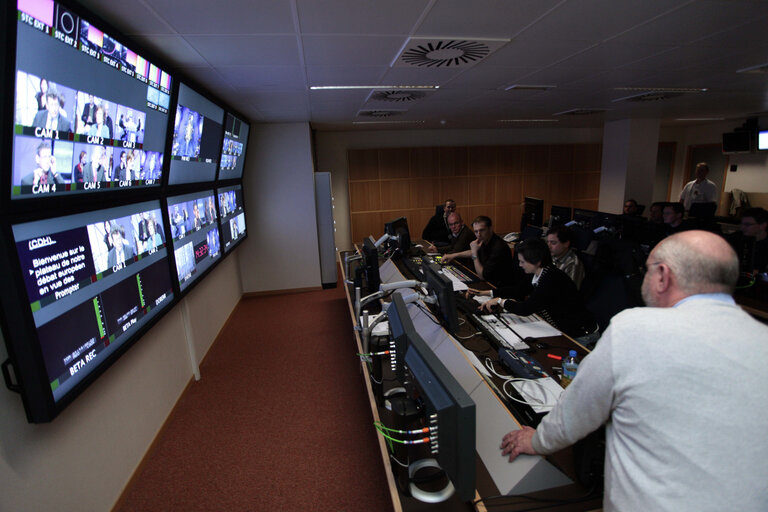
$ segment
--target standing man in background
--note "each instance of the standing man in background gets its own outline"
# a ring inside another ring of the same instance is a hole
[[[685,211],[689,211],[692,203],[708,203],[717,202],[718,192],[716,184],[706,178],[709,172],[709,167],[705,162],[701,162],[696,165],[695,173],[696,179],[687,183],[681,192],[679,200],[683,204]]]

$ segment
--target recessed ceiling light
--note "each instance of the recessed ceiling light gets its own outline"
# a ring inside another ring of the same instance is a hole
[[[676,121],[721,121],[725,120],[725,118],[677,118]]]
[[[415,89],[438,89],[439,85],[338,85],[334,86],[311,86],[310,90],[333,90],[356,89],[398,89],[402,90]]]
[[[707,92],[709,88],[691,88],[669,87],[617,87],[613,90],[632,91],[638,91],[661,92],[669,92],[690,93]]]
[[[537,85],[517,84],[508,86],[503,89],[506,90],[539,90],[541,91],[556,88],[556,85]]]
[[[516,123],[526,123],[547,122],[558,122],[558,119],[502,119],[497,122]]]
[[[422,124],[425,122],[422,120],[418,121],[353,121],[352,124],[355,125],[363,125],[384,124]]]

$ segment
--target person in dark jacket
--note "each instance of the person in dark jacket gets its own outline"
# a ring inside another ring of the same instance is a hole
[[[450,198],[445,201],[442,213],[436,213],[430,220],[422,233],[422,239],[432,244],[440,246],[448,244],[451,231],[448,225],[448,216],[456,211],[456,202]]]
[[[493,306],[499,305],[508,312],[522,316],[537,314],[560,331],[574,338],[584,336],[595,331],[597,326],[592,316],[585,308],[580,298],[575,284],[571,278],[552,264],[550,252],[546,242],[540,239],[531,239],[517,245],[518,263],[525,273],[532,275],[532,291],[522,302],[506,298],[515,295],[511,290],[502,288],[493,291],[493,298],[482,305],[481,309],[489,312]]]

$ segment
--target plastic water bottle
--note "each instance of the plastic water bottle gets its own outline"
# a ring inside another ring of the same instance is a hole
[[[567,387],[572,381],[575,377],[577,372],[578,366],[577,352],[574,350],[570,350],[568,357],[563,360],[562,365],[562,373],[561,384],[563,388]]]

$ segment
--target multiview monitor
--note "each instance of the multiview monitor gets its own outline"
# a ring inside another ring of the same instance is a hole
[[[187,183],[210,182],[216,180],[216,170],[221,156],[224,110],[185,84],[181,83],[179,87],[178,100],[175,114],[168,183],[171,185]]]
[[[171,76],[75,12],[60,4],[49,0],[19,0],[17,15],[16,62],[14,73],[14,125],[10,180],[10,196],[13,200],[48,196],[160,185],[169,117]]]
[[[220,223],[222,234],[222,246],[225,253],[233,249],[246,235],[246,222],[243,204],[242,188],[241,184],[228,187],[217,189],[221,219]]]
[[[168,198],[168,212],[170,223],[172,246],[176,266],[177,278],[181,291],[185,290],[190,284],[196,280],[221,257],[221,247],[219,227],[215,205],[215,195],[213,189],[189,194]]]
[[[238,179],[242,178],[244,165],[246,148],[248,140],[249,130],[249,124],[235,116],[229,113],[225,115],[224,132],[218,178],[219,180]]]
[[[3,290],[5,304],[14,298],[21,302],[22,318],[30,312],[34,326],[27,326],[21,318],[10,319],[9,353],[16,356],[16,370],[23,387],[31,421],[46,421],[56,414],[71,395],[79,394],[86,380],[117,356],[122,347],[136,338],[140,329],[169,305],[174,298],[159,199],[106,209],[16,224],[11,228],[20,267],[7,269],[9,278]],[[12,291],[13,275],[20,275],[24,289]],[[31,408],[38,412],[30,414],[29,403],[37,403]]]

